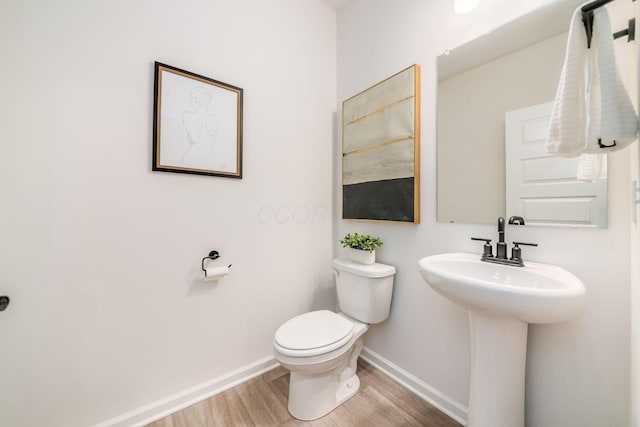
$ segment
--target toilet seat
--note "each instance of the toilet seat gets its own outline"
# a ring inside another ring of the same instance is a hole
[[[284,355],[296,357],[307,357],[325,354],[341,347],[348,343],[354,335],[354,323],[346,318],[328,310],[320,310],[302,314],[293,318],[286,322],[275,332],[274,345],[278,352]]]

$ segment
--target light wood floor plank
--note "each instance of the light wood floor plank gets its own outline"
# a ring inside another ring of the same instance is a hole
[[[208,399],[212,417],[211,427],[246,426],[255,426],[249,413],[242,401],[236,389],[231,389]]]
[[[278,400],[282,406],[286,408],[288,405],[289,376],[288,371],[284,373],[286,374],[274,378],[268,382],[269,389]]]
[[[146,427],[173,427],[173,425],[171,415],[168,416],[147,425]]]
[[[188,407],[181,411],[175,413],[171,415],[173,427],[207,427],[213,424],[208,400],[205,400]]]
[[[286,408],[270,390],[262,377],[258,377],[237,387],[238,393],[243,403],[248,410],[254,423],[259,426],[270,426],[277,425],[290,419],[290,416]]]
[[[344,423],[344,425],[355,426],[384,426],[388,427],[416,425],[413,420],[401,411],[393,407],[388,400],[370,386],[359,389],[357,396],[348,401],[349,405],[342,405],[334,410],[335,416],[339,417]]]
[[[361,364],[358,369],[358,373],[365,372],[373,376],[373,386],[381,393],[390,399],[392,403],[409,414],[421,425],[426,425],[436,427],[445,427],[458,425],[448,416],[429,404],[425,405],[424,400],[387,376],[383,374],[368,364]]]
[[[381,426],[390,427],[422,426],[431,427],[461,427],[458,423],[366,362],[358,360],[358,375],[361,381],[361,387],[356,395],[327,415],[317,420],[306,422],[294,419],[287,411],[289,372],[281,366],[247,382],[148,425],[147,427],[283,427],[377,427]]]

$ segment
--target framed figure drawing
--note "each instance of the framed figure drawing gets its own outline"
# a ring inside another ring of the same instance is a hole
[[[343,219],[381,220],[419,223],[419,131],[419,65],[413,65],[343,102],[342,115],[342,167]]]
[[[243,89],[187,71],[156,62],[155,67],[153,147],[153,171],[160,171],[237,178],[242,178],[242,119]]]

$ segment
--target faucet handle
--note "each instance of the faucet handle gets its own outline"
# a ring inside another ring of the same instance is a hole
[[[534,246],[538,247],[538,244],[534,243],[517,242],[515,241],[513,242],[514,246],[512,250],[512,255],[511,260],[517,261],[521,261],[522,260],[521,255],[521,249],[518,245]]]
[[[489,257],[493,257],[491,242],[491,239],[487,239],[481,238],[471,237],[471,240],[480,241],[484,241],[485,243],[483,246],[483,258]]]
[[[516,246],[520,245],[533,246],[537,247],[538,245],[537,243],[533,243],[517,242],[515,241],[512,243]]]
[[[521,225],[525,225],[525,221],[523,217],[519,216],[511,216],[508,221],[509,224]]]

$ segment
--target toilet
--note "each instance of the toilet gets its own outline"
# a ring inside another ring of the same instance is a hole
[[[359,390],[360,382],[356,374],[357,360],[362,349],[364,334],[371,324],[381,323],[389,317],[395,271],[393,266],[376,263],[370,265],[360,264],[347,259],[334,259],[333,264],[336,284],[339,313],[326,310],[313,311],[299,315],[287,321],[276,331],[273,342],[275,359],[290,372],[288,410],[293,417],[305,421],[317,419],[327,414],[354,395]]]

